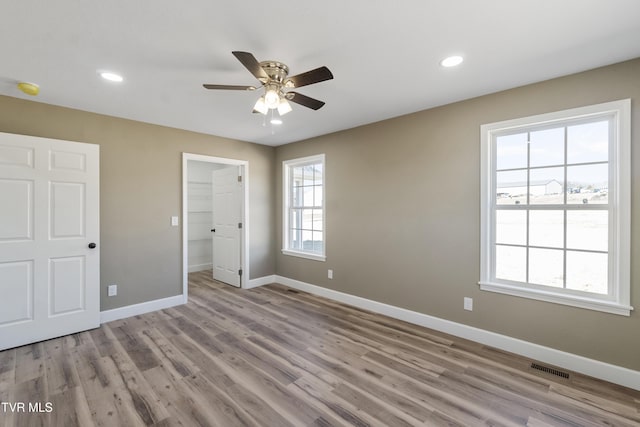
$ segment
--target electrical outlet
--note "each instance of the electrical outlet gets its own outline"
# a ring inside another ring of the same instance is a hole
[[[115,284],[108,286],[108,296],[116,296],[117,294],[117,285]]]
[[[328,279],[333,279],[333,271],[334,270],[330,269],[328,271]]]
[[[473,299],[468,297],[464,297],[464,310],[473,311]]]
[[[179,224],[179,217],[177,216],[172,216],[171,219],[171,226],[178,226]]]

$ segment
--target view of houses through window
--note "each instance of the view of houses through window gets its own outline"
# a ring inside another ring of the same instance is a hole
[[[629,161],[630,139],[630,101],[623,100],[491,124],[482,125],[481,272],[480,284],[482,289],[624,314],[629,314],[629,278],[630,176]]]
[[[284,164],[286,188],[285,207],[285,221],[284,252],[295,255],[303,254],[312,256],[324,257],[325,250],[324,223],[324,156],[314,156],[312,157],[288,161]]]
[[[496,278],[501,279],[604,294],[608,294],[608,169],[610,120],[598,118],[594,121],[552,127],[548,129],[525,131],[499,136],[495,138],[496,150]]]

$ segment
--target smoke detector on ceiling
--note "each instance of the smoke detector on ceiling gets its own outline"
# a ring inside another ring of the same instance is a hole
[[[22,92],[28,95],[35,96],[39,95],[39,85],[35,84],[36,83],[24,82],[20,82],[16,85]]]

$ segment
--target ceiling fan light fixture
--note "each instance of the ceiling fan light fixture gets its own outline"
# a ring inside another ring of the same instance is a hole
[[[277,107],[279,115],[282,116],[292,111],[292,108],[289,102],[283,97],[282,97],[279,102],[278,107]]]
[[[264,115],[266,115],[269,109],[269,108],[265,102],[265,98],[264,97],[260,97],[254,106],[254,110]]]
[[[280,97],[278,94],[277,90],[271,88],[266,90],[266,92],[264,96],[264,102],[269,109],[273,109],[277,108],[280,102]]]

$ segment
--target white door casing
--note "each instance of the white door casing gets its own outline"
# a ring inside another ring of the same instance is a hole
[[[99,146],[95,145],[19,135],[0,133],[0,254],[0,350],[94,328],[99,326]],[[93,250],[89,248],[90,243],[97,245]]]
[[[230,166],[212,172],[212,212],[213,275],[214,279],[240,288],[241,252],[241,234],[242,230],[239,225],[242,220],[242,206],[243,190],[240,170],[241,166]]]

